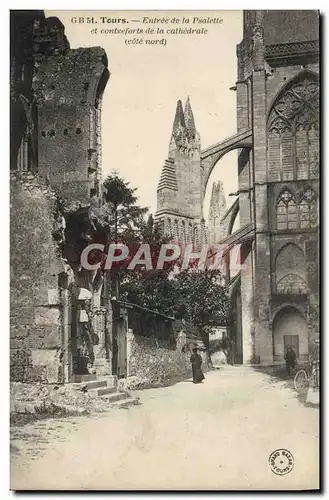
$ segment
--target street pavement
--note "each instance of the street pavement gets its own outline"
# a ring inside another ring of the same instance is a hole
[[[197,386],[189,380],[167,387],[133,392],[140,398],[141,404],[127,409],[111,409],[106,413],[83,417],[42,421],[12,430],[11,489],[38,489],[145,490],[150,489],[173,490],[247,490],[317,489],[319,485],[319,410],[301,403],[294,392],[283,382],[249,367],[225,367],[207,373],[205,382]],[[269,464],[269,454],[278,449],[288,449],[295,460],[292,470],[283,476],[273,473]]]

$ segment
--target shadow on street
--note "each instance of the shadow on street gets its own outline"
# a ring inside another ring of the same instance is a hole
[[[296,369],[291,375],[287,374],[285,366],[280,365],[278,366],[253,366],[253,369],[258,372],[268,375],[270,384],[278,384],[283,382],[283,387],[293,392],[300,403],[306,407],[315,408],[319,408],[319,404],[314,404],[307,402],[307,389],[297,392],[294,386],[294,377],[296,373]]]

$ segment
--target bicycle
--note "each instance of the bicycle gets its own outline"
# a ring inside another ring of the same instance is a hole
[[[296,373],[294,379],[294,387],[295,389],[298,393],[303,392],[307,390],[309,386],[309,376],[306,370],[304,369],[299,369]]]
[[[317,360],[313,360],[310,364],[309,374],[306,369],[299,369],[296,373],[294,379],[294,387],[297,392],[306,392],[310,385],[311,379],[313,383],[312,386],[315,387],[319,387],[319,363]]]

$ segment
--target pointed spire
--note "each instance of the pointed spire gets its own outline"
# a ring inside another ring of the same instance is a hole
[[[182,128],[185,128],[185,125],[184,114],[181,100],[178,100],[176,108],[176,112],[173,127],[173,135],[180,133]]]
[[[226,211],[226,201],[223,184],[221,180],[216,181],[218,182],[214,182],[213,187],[212,193],[211,200],[214,204],[213,206],[220,219],[221,219]]]
[[[196,136],[196,129],[194,117],[190,102],[190,97],[188,96],[185,104],[184,115],[186,126],[190,133],[193,138]]]
[[[210,201],[210,215],[213,212],[216,204],[217,193],[216,182],[214,182],[212,186],[212,189]]]
[[[225,196],[223,183],[220,179],[217,183],[217,195],[218,205],[220,209],[221,217],[223,216],[226,211],[226,198]]]
[[[195,128],[194,118],[189,99],[188,97],[185,107],[185,113],[183,110],[182,101],[178,99],[172,133],[169,148],[169,155],[170,157],[177,148],[181,148],[181,154],[193,154],[201,149],[200,137]]]
[[[226,200],[222,181],[218,181],[213,183],[212,192],[210,201],[209,214],[209,236],[212,243],[218,243],[222,238],[226,236],[226,230],[222,222],[223,217],[226,212]]]

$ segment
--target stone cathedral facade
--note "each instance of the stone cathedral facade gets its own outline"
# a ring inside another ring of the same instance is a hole
[[[202,181],[200,164],[201,158],[201,149],[200,136],[196,129],[194,117],[189,98],[187,98],[184,109],[180,100],[178,100],[169,147],[169,153],[163,167],[157,190],[157,204],[156,221],[162,225],[164,233],[172,237],[174,241],[198,245],[207,242],[207,238],[202,206],[203,200],[200,188]]]
[[[180,237],[180,230],[175,232],[176,227],[200,228],[200,234],[206,234],[205,223],[202,218],[202,204],[209,177],[215,166],[227,152],[238,150],[238,164],[231,167],[237,169],[239,186],[238,197],[230,208],[225,212],[214,187],[208,225],[212,238],[219,238],[224,250],[223,255],[226,265],[226,280],[229,285],[233,311],[233,319],[230,326],[235,345],[235,362],[271,364],[283,362],[285,349],[290,344],[295,350],[299,361],[306,360],[315,339],[319,336],[319,128],[319,13],[315,11],[244,11],[243,38],[237,49],[237,80],[234,88],[237,98],[237,133],[204,150],[201,149],[190,106],[187,101],[184,114],[180,101],[178,104],[168,159],[163,169],[158,189],[158,208],[157,217],[163,221],[166,233]],[[230,277],[230,256],[237,245],[240,249],[241,272]],[[233,231],[234,222],[239,213],[240,227]],[[222,215],[217,230],[214,222],[220,211]]]

